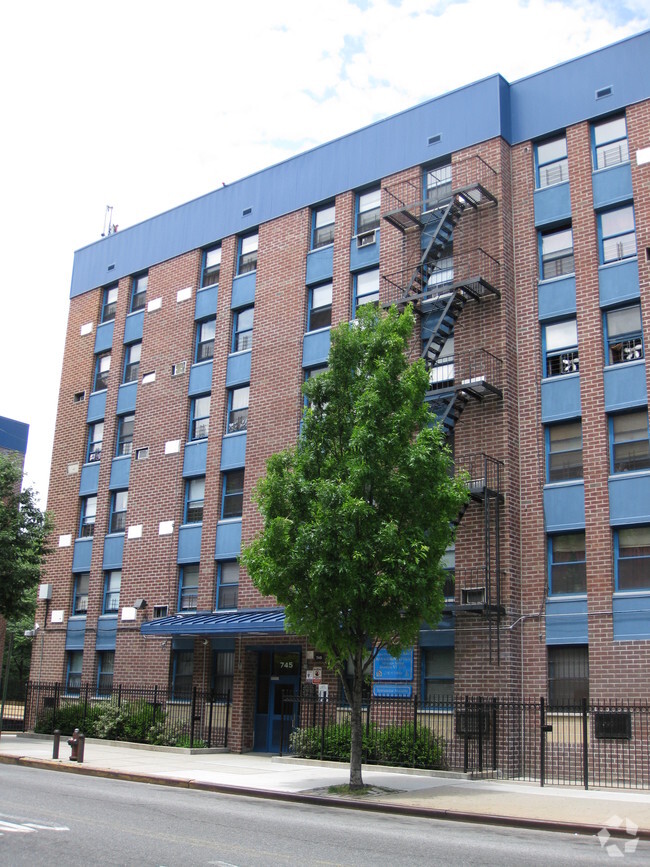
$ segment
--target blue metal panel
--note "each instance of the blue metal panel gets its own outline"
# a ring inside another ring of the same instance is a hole
[[[106,389],[98,392],[92,393],[89,397],[88,401],[87,422],[90,423],[104,419],[105,415],[106,401]]]
[[[546,600],[546,645],[588,644],[588,628],[587,597],[552,597]]]
[[[65,647],[66,651],[76,651],[84,649],[84,645],[86,621],[86,615],[82,616],[74,616],[69,618],[67,625]]]
[[[284,632],[284,608],[254,609],[233,612],[200,613],[184,615],[176,615],[144,622],[141,627],[141,634],[146,635],[232,635],[240,633],[275,632],[280,633]]]
[[[113,534],[105,536],[104,540],[103,559],[102,567],[104,570],[121,569],[123,560],[124,534]]]
[[[114,321],[111,321],[97,325],[96,336],[94,348],[94,352],[97,353],[103,352],[111,349],[113,340],[114,328]]]
[[[78,539],[74,541],[72,572],[85,572],[90,570],[92,553],[93,538],[86,538]]]
[[[227,361],[226,382],[226,387],[232,387],[244,383],[250,382],[251,368],[251,350],[230,354]]]
[[[0,415],[0,448],[25,454],[27,446],[29,428],[28,424],[6,417]]]
[[[350,241],[350,270],[353,271],[362,269],[379,264],[380,236],[380,229],[375,229],[375,242],[359,248],[355,237]]]
[[[194,563],[200,560],[202,524],[189,524],[180,527],[178,537],[178,550],[177,561],[179,564],[186,563]]]
[[[117,409],[116,411],[118,415],[134,412],[136,407],[137,389],[138,385],[137,381],[120,385],[118,392]]]
[[[302,364],[303,368],[308,368],[327,363],[329,355],[330,343],[330,328],[326,328],[305,334],[303,340],[303,353]]]
[[[636,258],[599,266],[599,289],[600,305],[604,307],[640,297],[638,262]]]
[[[253,304],[255,299],[256,281],[256,270],[233,278],[231,301],[231,309],[238,309]]]
[[[217,527],[215,551],[215,559],[225,559],[238,557],[241,550],[241,519],[233,520],[220,521]]]
[[[110,490],[122,490],[128,488],[129,484],[131,460],[131,456],[125,456],[112,459],[109,487]]]
[[[218,291],[218,285],[216,284],[200,290],[196,292],[195,311],[195,320],[199,320],[207,318],[211,316],[215,316],[217,311]]]
[[[606,412],[611,412],[648,404],[647,403],[647,394],[645,361],[641,360],[606,367],[603,374],[604,380],[604,386],[605,408]]]
[[[594,208],[599,209],[617,203],[631,200],[633,195],[631,169],[630,163],[624,163],[619,165],[599,170],[593,173],[592,180]]]
[[[246,436],[246,431],[227,435],[222,438],[222,444],[220,470],[223,471],[233,469],[237,469],[245,466]]]
[[[576,291],[575,276],[568,276],[538,283],[538,304],[540,320],[559,318],[572,314],[576,312]]]
[[[612,604],[613,610],[613,637],[615,641],[632,640],[643,640],[650,639],[650,593],[620,593],[613,596]]]
[[[325,247],[309,252],[307,256],[306,269],[306,284],[310,285],[332,279],[333,275],[333,244]]]
[[[212,381],[213,361],[206,361],[191,366],[190,373],[188,391],[189,396],[204,394],[211,392]]]
[[[610,524],[614,526],[620,526],[636,524],[650,524],[650,474],[630,473],[610,477],[608,482],[609,494]]]
[[[80,497],[97,493],[98,488],[98,484],[100,465],[99,461],[95,461],[86,465],[82,466],[79,493]]]
[[[183,477],[188,478],[188,477],[205,475],[207,463],[207,439],[186,443],[184,452],[183,471]]]
[[[117,619],[117,615],[103,615],[98,618],[97,626],[96,647],[96,651],[108,651],[115,650],[116,643]]]
[[[455,617],[443,618],[435,630],[430,629],[426,624],[421,627],[419,635],[419,646],[423,648],[438,647],[454,647],[455,643]]]
[[[560,376],[542,380],[541,387],[542,409],[542,422],[547,423],[572,418],[578,418],[581,414],[580,387],[580,378],[578,373],[566,376]]]
[[[143,335],[144,310],[140,310],[127,315],[125,323],[124,338],[124,344],[136,341],[141,340]]]
[[[534,204],[535,226],[547,225],[568,219],[571,215],[571,207],[569,182],[534,190]]]
[[[584,480],[546,486],[543,493],[545,526],[546,532],[562,532],[585,527]]]

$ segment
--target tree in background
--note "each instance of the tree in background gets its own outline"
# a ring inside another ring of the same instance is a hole
[[[401,315],[394,307],[386,313],[369,305],[359,309],[357,323],[344,323],[332,331],[328,371],[309,379],[303,388],[308,404],[297,446],[272,456],[255,493],[264,524],[260,535],[243,551],[241,559],[258,589],[285,607],[287,629],[304,636],[327,656],[329,666],[340,676],[351,711],[350,788],[362,787],[362,686],[377,653],[384,647],[395,657],[415,643],[423,619],[435,626],[442,614],[444,573],[440,561],[453,536],[453,521],[469,494],[464,480],[454,479],[452,459],[442,431],[433,421],[424,401],[429,379],[423,360],[409,365],[408,352],[415,319],[409,306]],[[344,675],[350,662],[353,675],[349,685]]]

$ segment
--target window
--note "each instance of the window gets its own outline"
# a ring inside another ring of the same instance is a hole
[[[629,161],[629,155],[625,116],[602,121],[593,125],[594,169],[601,169]]]
[[[219,650],[214,652],[213,663],[213,692],[219,696],[231,696],[233,687],[234,665],[234,651]]]
[[[203,321],[197,324],[196,342],[196,354],[195,359],[196,363],[208,360],[213,358],[214,348],[214,342],[216,326],[216,319],[213,318]]]
[[[547,428],[547,482],[556,482],[574,479],[579,479],[583,477],[582,437],[581,420],[566,423],[552,425]]]
[[[335,217],[335,205],[332,203],[313,210],[312,241],[312,249],[316,249],[333,243],[334,239]]]
[[[542,188],[563,182],[568,181],[568,166],[566,136],[563,135],[536,145],[537,187]]]
[[[650,589],[650,527],[645,526],[617,530],[615,534],[614,546],[615,550],[615,565],[616,589],[620,591],[646,589]]]
[[[541,234],[541,274],[543,280],[559,277],[574,272],[574,262],[572,232],[571,227]]]
[[[239,564],[235,561],[218,563],[217,574],[217,609],[236,609],[238,602]]]
[[[442,203],[448,201],[451,195],[452,187],[451,163],[447,163],[433,168],[426,169],[424,174],[425,196],[425,210],[430,210],[437,207]]]
[[[142,345],[140,341],[127,346],[125,352],[125,361],[123,382],[126,383],[134,382],[138,379]]]
[[[146,301],[146,295],[148,283],[148,274],[146,273],[134,277],[133,279],[131,301],[131,312],[135,312],[144,308]]]
[[[551,377],[579,372],[579,358],[578,349],[577,326],[575,318],[564,321],[545,325],[543,329],[543,346],[545,357],[545,377]]]
[[[97,654],[97,666],[98,670],[97,691],[97,696],[110,696],[112,692],[113,684],[114,665],[115,651],[104,651]]]
[[[644,350],[641,323],[641,309],[638,303],[627,307],[611,310],[605,314],[605,332],[608,363],[611,365],[638,360],[644,358]]]
[[[129,456],[132,454],[134,425],[134,414],[131,414],[118,417],[118,427],[117,438],[116,457]]]
[[[205,477],[198,477],[187,481],[186,485],[185,508],[184,523],[188,524],[195,523],[201,523],[203,518],[203,511],[205,487]]]
[[[606,263],[636,256],[637,252],[634,219],[634,207],[630,205],[625,207],[601,213],[599,217],[601,239],[602,243],[602,262]]]
[[[380,223],[380,187],[357,194],[357,221],[356,230],[358,234],[372,230],[378,227]]]
[[[218,284],[219,282],[222,249],[221,245],[207,249],[204,254],[204,262],[201,286],[205,287]]]
[[[238,267],[238,275],[257,270],[258,246],[258,232],[241,238],[240,241],[240,251]]]
[[[97,499],[97,495],[82,497],[81,504],[80,533],[80,537],[86,538],[94,536],[94,529],[96,517]]]
[[[329,369],[328,365],[317,366],[319,367],[310,368],[305,370],[304,379],[305,382],[314,377],[320,374],[325,372]],[[303,402],[305,408],[309,408],[313,407],[313,403],[309,401],[305,394]]]
[[[108,378],[110,370],[111,360],[111,355],[109,351],[108,353],[96,355],[94,383],[93,386],[93,391],[99,391],[107,388]]]
[[[251,306],[235,312],[233,319],[233,336],[232,351],[236,352],[250,350],[252,346],[252,335],[254,315],[254,307]]]
[[[119,605],[121,581],[122,574],[121,570],[114,570],[105,572],[104,594],[102,614],[116,614],[119,609]]]
[[[549,706],[554,708],[561,707],[574,708],[580,704],[583,698],[588,700],[589,690],[589,674],[588,646],[548,646],[548,686]]]
[[[68,651],[67,658],[66,691],[67,695],[79,695],[81,687],[82,666],[83,658],[83,651]]]
[[[578,532],[549,536],[549,586],[551,594],[586,593],[586,569],[585,532]]]
[[[247,422],[249,399],[249,386],[244,386],[229,390],[229,397],[227,433],[235,433],[247,430]]]
[[[109,533],[123,533],[126,525],[126,515],[128,499],[128,490],[114,492],[111,498],[110,529]]]
[[[196,611],[198,595],[199,573],[199,564],[189,564],[180,568],[179,577],[179,585],[178,612]]]
[[[196,440],[206,438],[209,432],[209,422],[211,395],[209,394],[198,397],[192,399],[190,411],[190,440]]]
[[[172,653],[171,667],[172,671],[172,696],[173,700],[184,701],[189,701],[192,693],[193,663],[193,650],[174,650]]]
[[[454,666],[455,656],[454,647],[449,648],[428,648],[423,650],[423,681],[424,705],[444,704],[453,700],[454,680]]]
[[[610,418],[611,462],[612,473],[650,469],[650,457],[648,415],[647,409],[638,411],[615,415]]]
[[[441,254],[435,263],[435,266],[428,278],[427,283],[428,289],[448,283],[453,282],[454,276],[453,245],[452,240],[441,249]],[[436,293],[429,292],[430,296]]]
[[[360,306],[367,303],[378,303],[379,297],[379,269],[375,268],[368,271],[362,272],[355,276],[355,298],[354,311]]]
[[[100,460],[103,439],[104,427],[104,420],[88,425],[88,439],[87,462],[92,462]]]
[[[101,321],[102,323],[115,320],[115,317],[118,294],[118,289],[117,285],[105,288],[103,292],[103,296],[101,316]]]
[[[90,573],[88,572],[79,573],[74,577],[73,594],[72,615],[86,615],[88,607],[88,600]]]
[[[244,470],[236,470],[224,474],[223,489],[222,516],[223,519],[242,517],[243,505]]]
[[[314,287],[309,290],[308,331],[312,331],[320,328],[329,327],[331,323],[332,299],[332,282]]]

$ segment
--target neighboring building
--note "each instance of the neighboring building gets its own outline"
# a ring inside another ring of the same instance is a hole
[[[53,590],[45,642],[44,676],[75,690],[84,681],[105,692],[114,683],[170,684],[181,695],[191,684],[233,690],[232,749],[274,749],[276,695],[297,690],[318,658],[300,637],[283,634],[283,612],[256,591],[235,558],[261,525],[250,495],[270,454],[296,441],[303,407],[301,382],[327,364],[330,326],[353,318],[358,304],[413,301],[430,378],[429,402],[453,441],[456,464],[470,471],[472,500],[459,523],[443,621],[422,629],[419,644],[378,693],[547,696],[552,703],[589,694],[594,699],[647,697],[650,662],[650,465],[645,344],[650,336],[650,31],[511,84],[496,74],[340,138],[76,251],[48,504],[55,517],[57,538],[46,571]],[[332,695],[338,684],[324,671]]]

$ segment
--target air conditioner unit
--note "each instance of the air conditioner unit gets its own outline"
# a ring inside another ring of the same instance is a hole
[[[371,231],[360,234],[356,236],[357,244],[357,248],[362,248],[374,244],[376,241],[376,230],[371,230]]]
[[[461,604],[466,605],[483,605],[485,602],[485,587],[479,587],[477,588],[464,588],[461,592]]]

